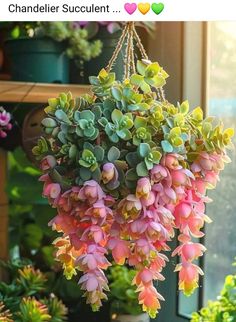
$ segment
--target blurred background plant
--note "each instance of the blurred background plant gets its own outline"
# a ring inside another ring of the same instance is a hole
[[[105,27],[107,31],[111,34],[112,34],[122,29],[124,23],[122,22],[106,22],[108,21],[89,22],[83,21],[85,22],[73,22],[74,25],[77,26],[81,27],[86,30],[87,30],[89,39],[95,37],[101,28]],[[155,24],[154,22],[136,22],[135,24],[137,28],[138,27],[142,28],[148,32],[149,34],[153,35],[156,29]]]
[[[89,33],[87,29],[81,27],[73,22],[18,22],[13,24],[9,34],[12,39],[24,38],[26,37],[31,38],[35,37],[39,38],[48,37],[58,42],[64,42],[65,44],[66,52],[69,58],[77,59],[79,58],[88,61],[92,58],[96,57],[101,53],[102,49],[102,45],[101,41],[97,40],[89,40],[90,38]]]
[[[48,287],[48,277],[38,269],[35,269],[28,260],[24,261],[15,260],[6,263],[1,261],[1,266],[6,269],[9,275],[9,283],[0,282],[0,321],[29,322],[39,322],[43,321],[48,322],[60,322],[67,321],[67,314],[68,310],[61,300],[58,299],[51,291],[50,287]]]
[[[98,74],[101,69],[105,67],[110,59],[119,40],[124,22],[75,22],[0,22],[0,29],[5,29],[4,57],[8,62],[10,70],[10,79],[16,81],[26,81],[50,83],[65,83],[88,84],[89,76]],[[156,22],[136,22],[136,26],[140,29],[141,34],[145,40],[147,33],[154,35],[156,28]],[[122,79],[123,73],[125,51],[124,47],[122,51],[118,56],[116,63],[113,68],[117,75],[117,79]]]
[[[236,322],[236,274],[233,275],[226,276],[224,285],[222,290],[220,294],[215,301],[209,301],[206,307],[204,307],[198,312],[193,312],[191,322]],[[235,262],[232,266],[236,266]]]
[[[135,288],[132,284],[133,279],[136,273],[136,271],[125,266],[121,266],[113,264],[113,266],[109,268],[108,278],[109,280],[110,292],[111,310],[112,314],[123,315],[138,315],[143,313],[141,308],[138,302],[138,296],[136,292],[135,293]]]
[[[123,23],[121,22],[18,22],[12,24],[12,28],[10,28],[10,34],[11,38],[15,39],[23,37],[49,37],[58,42],[66,42],[66,52],[69,58],[77,60],[81,60],[87,61],[98,56],[102,53],[102,41],[95,38],[101,28],[105,27],[109,34],[113,34],[122,29]],[[148,33],[153,34],[155,31],[155,22],[137,22],[136,25],[145,29]]]

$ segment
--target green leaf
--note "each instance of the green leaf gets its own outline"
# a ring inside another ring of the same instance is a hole
[[[67,102],[67,95],[65,93],[61,93],[59,96],[60,98],[63,102]]]
[[[86,128],[88,125],[88,120],[84,119],[79,119],[78,122],[79,125],[82,130],[86,129]]]
[[[183,113],[181,114],[186,115],[189,111],[189,103],[187,100],[183,102],[180,106],[180,113]]]
[[[101,170],[98,168],[97,168],[93,171],[92,175],[92,179],[98,182],[99,184],[101,180]]]
[[[145,143],[141,143],[138,149],[140,156],[144,158],[144,157],[148,156],[148,155],[151,151],[149,144]]]
[[[87,150],[93,151],[94,146],[89,142],[85,142],[83,146],[84,149],[89,149]]]
[[[59,120],[68,124],[69,124],[71,123],[66,113],[62,110],[57,110],[55,113],[55,115],[57,118]]]
[[[100,106],[101,105],[97,104],[92,107],[92,111],[95,116],[96,121],[97,120],[100,119],[102,115],[102,111]]]
[[[57,123],[54,119],[50,118],[46,118],[42,120],[42,125],[47,128],[53,128],[57,126]]]
[[[148,171],[146,166],[145,163],[146,162],[142,162],[138,164],[136,168],[137,173],[139,177],[143,177],[148,175]]]
[[[77,145],[72,145],[69,150],[69,158],[71,159],[75,159],[77,155],[78,150],[76,146]]]
[[[160,76],[157,76],[153,78],[153,85],[158,88],[163,86],[167,83],[166,82],[164,78]]]
[[[159,151],[154,151],[152,150],[153,159],[153,163],[157,164],[157,162],[158,164],[160,160],[162,155]]]
[[[153,168],[153,162],[148,160],[146,157],[144,161],[147,169],[150,170]]]
[[[117,134],[115,133],[113,133],[110,137],[109,135],[110,140],[114,143],[118,143],[119,142],[119,138]]]
[[[108,153],[108,157],[107,155],[109,161],[111,162],[115,162],[114,161],[119,159],[120,155],[120,151],[117,147],[113,146],[109,149]]]
[[[100,83],[99,79],[95,76],[90,76],[89,79],[90,84],[93,85],[97,86],[101,84]]]
[[[139,85],[143,82],[144,78],[143,76],[137,74],[133,74],[130,79],[131,84],[137,86],[141,86]]]
[[[138,152],[129,152],[126,156],[126,160],[128,163],[130,167],[136,167],[136,165],[137,165],[139,161],[139,157],[137,153]]]
[[[149,85],[144,81],[143,81],[140,86],[141,90],[145,93],[150,93],[151,91],[151,89]]]
[[[94,149],[94,154],[97,160],[97,161],[102,162],[104,158],[104,149],[100,146],[95,146]]]
[[[74,120],[77,122],[79,122],[80,118],[80,112],[79,111],[75,111],[74,116]]]
[[[173,148],[172,146],[167,140],[163,140],[162,142],[161,140],[161,145],[164,152],[169,153],[173,152]]]
[[[82,158],[84,159],[88,157],[92,157],[93,159],[94,155],[90,150],[86,149],[84,149],[82,153]]]
[[[173,143],[175,147],[179,147],[179,146],[183,145],[183,141],[181,137],[176,137],[175,139],[174,137]]]
[[[199,107],[195,108],[192,112],[192,115],[195,120],[198,121],[202,121],[203,119],[203,112],[201,108]]]
[[[98,122],[101,126],[105,127],[108,123],[108,120],[104,117],[102,117],[102,118],[98,120]]]
[[[147,66],[145,63],[139,60],[137,63],[137,69],[139,74],[144,76],[145,74],[145,73]]]
[[[118,101],[121,101],[122,97],[122,92],[120,88],[116,87],[112,87],[111,89],[111,93],[114,98]]]
[[[89,138],[93,137],[95,133],[96,129],[93,127],[89,127],[91,128],[86,128],[84,131],[84,135]]]
[[[171,129],[170,132],[170,136],[172,137],[176,136],[180,136],[181,135],[181,131],[180,127],[175,127]]]
[[[95,119],[95,117],[93,113],[89,110],[85,110],[81,112],[80,113],[80,119],[92,120],[93,122]]]
[[[119,137],[126,141],[130,140],[132,138],[132,134],[131,133],[128,129],[125,128],[121,130],[116,132]]]
[[[207,136],[212,129],[212,124],[208,122],[204,122],[202,127],[202,131],[205,136]]]
[[[91,176],[91,171],[85,168],[80,168],[79,173],[81,178],[85,181],[90,180]]]
[[[126,173],[126,180],[132,181],[136,181],[138,178],[136,170],[133,168],[131,169],[129,169]]]
[[[160,67],[158,63],[156,62],[154,63],[152,63],[148,65],[145,71],[145,77],[149,78],[153,78],[156,74],[157,75],[160,70]]]
[[[60,101],[56,98],[50,98],[49,100],[48,98],[48,103],[50,107],[55,108],[58,106],[59,102]]]
[[[113,122],[115,123],[120,121],[123,116],[122,112],[120,110],[116,109],[112,112],[111,117]]]
[[[91,165],[82,159],[80,159],[79,162],[80,165],[86,168],[90,168]]]
[[[67,140],[65,135],[61,130],[58,134],[58,138],[63,144],[67,144]]]
[[[140,103],[138,104],[137,104],[139,112],[140,111],[146,111],[150,109],[150,105],[146,103]]]

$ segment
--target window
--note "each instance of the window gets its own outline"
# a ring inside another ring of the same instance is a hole
[[[226,275],[236,270],[231,266],[236,254],[236,156],[234,150],[231,154],[232,163],[226,166],[225,171],[221,174],[221,179],[216,190],[209,192],[209,196],[215,201],[207,206],[207,212],[213,221],[212,225],[207,225],[205,243],[208,250],[205,259],[204,302],[210,299],[215,299],[223,285],[225,275]],[[236,22],[211,22],[210,27],[209,50],[210,50],[209,83],[209,98],[207,115],[215,115],[223,119],[225,126],[236,128]]]

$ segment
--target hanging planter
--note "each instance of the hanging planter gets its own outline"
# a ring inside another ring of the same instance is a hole
[[[94,311],[98,310],[103,300],[107,298],[108,284],[104,271],[111,265],[107,257],[109,252],[118,265],[129,265],[137,270],[133,283],[137,286],[138,300],[144,310],[154,319],[160,307],[160,301],[164,299],[157,291],[153,284],[154,280],[163,281],[162,271],[168,259],[163,252],[170,250],[168,243],[178,234],[179,245],[173,252],[173,256],[179,255],[180,261],[175,270],[179,273],[179,289],[189,296],[198,286],[199,276],[204,272],[193,262],[206,251],[204,246],[193,241],[192,237],[202,237],[204,223],[211,221],[205,214],[205,203],[210,201],[206,194],[207,190],[215,187],[225,163],[230,162],[225,149],[231,147],[232,128],[224,130],[221,124],[211,117],[204,118],[200,107],[190,111],[188,101],[175,105],[169,103],[165,97],[163,89],[168,75],[159,64],[150,62],[137,34],[132,22],[126,24],[116,49],[106,69],[101,70],[98,77],[90,77],[92,88],[92,95],[85,95],[75,100],[70,93],[49,100],[49,105],[45,110],[47,116],[42,122],[45,133],[33,150],[34,155],[40,162],[44,173],[40,180],[44,183],[43,194],[58,212],[49,224],[61,235],[53,243],[57,250],[56,259],[62,263],[65,276],[70,279],[77,274],[81,274],[79,284]],[[126,52],[124,82],[116,81],[116,75],[110,71],[125,41],[127,45]],[[135,64],[134,57],[134,38],[143,58]]]

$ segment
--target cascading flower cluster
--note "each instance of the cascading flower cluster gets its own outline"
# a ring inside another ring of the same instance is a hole
[[[211,222],[205,213],[205,203],[210,201],[206,194],[207,189],[215,188],[221,171],[229,160],[226,153],[226,148],[232,148],[233,129],[225,129],[211,117],[204,118],[202,110],[198,107],[189,112],[189,105],[187,101],[175,106],[164,100],[159,99],[157,94],[163,86],[168,75],[158,64],[143,60],[137,63],[138,73],[121,82],[115,80],[115,74],[102,70],[98,76],[90,78],[93,96],[85,95],[75,100],[70,93],[49,100],[49,105],[45,110],[47,116],[42,122],[46,135],[40,139],[33,152],[44,173],[40,180],[44,182],[43,195],[48,199],[51,206],[57,209],[57,216],[50,221],[52,228],[62,235],[53,242],[57,250],[56,257],[62,264],[65,274],[68,279],[80,272],[79,284],[94,311],[100,308],[102,300],[107,298],[108,284],[104,271],[111,265],[111,255],[116,264],[132,266],[137,272],[133,282],[137,287],[139,302],[144,310],[153,318],[160,308],[160,300],[164,299],[157,291],[152,282],[164,280],[163,270],[168,259],[164,252],[170,250],[169,243],[177,233],[179,245],[173,252],[173,256],[177,255],[181,258],[175,270],[179,272],[179,287],[186,295],[190,295],[198,285],[199,275],[204,274],[196,264],[196,259],[204,254],[205,246],[193,241],[193,237],[199,238],[204,235],[201,231],[205,222]]]
[[[11,130],[12,128],[11,120],[11,116],[10,113],[6,112],[6,110],[2,107],[0,107],[0,138],[5,138],[7,135],[7,131]]]

